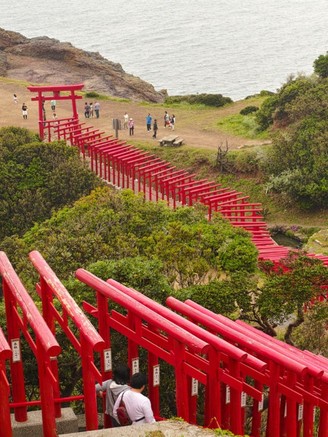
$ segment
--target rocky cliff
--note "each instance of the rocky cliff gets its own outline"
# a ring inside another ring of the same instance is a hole
[[[0,75],[22,80],[35,84],[63,84],[84,83],[87,91],[92,90],[112,96],[125,98],[137,101],[163,102],[166,92],[157,92],[152,85],[132,75],[125,72],[120,64],[111,62],[95,52],[87,52],[76,48],[69,43],[46,37],[27,38],[20,34],[0,28]]]

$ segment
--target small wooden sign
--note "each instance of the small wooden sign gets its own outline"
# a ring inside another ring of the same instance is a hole
[[[153,366],[153,386],[159,386],[160,384],[160,365],[158,364]]]
[[[138,373],[139,371],[139,357],[137,357],[132,359],[132,374]]]
[[[13,339],[11,340],[12,354],[12,360],[14,363],[17,362],[21,362],[21,357],[20,340],[18,339]]]
[[[192,378],[191,387],[191,396],[198,396],[198,380],[194,378]]]
[[[112,370],[112,355],[110,347],[109,349],[104,349],[104,371],[107,372]]]

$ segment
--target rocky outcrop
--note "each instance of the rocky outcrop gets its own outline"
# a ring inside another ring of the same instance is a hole
[[[109,61],[98,53],[85,51],[76,48],[69,43],[64,43],[52,38],[45,37],[27,38],[18,33],[4,30],[0,27],[0,75],[22,80],[37,84],[63,84],[84,83],[86,91],[95,91],[115,97],[125,98],[137,101],[163,102],[166,95],[166,91],[157,92],[152,85],[131,74],[126,73],[120,64]]]

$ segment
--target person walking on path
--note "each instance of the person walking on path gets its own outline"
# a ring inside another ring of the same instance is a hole
[[[98,101],[96,101],[94,105],[94,109],[96,116],[96,118],[99,118],[100,110],[100,105]]]
[[[170,119],[169,115],[167,111],[165,111],[164,116],[164,127],[167,128],[165,127],[169,125],[169,121]]]
[[[134,120],[131,118],[130,117],[128,124],[129,130],[129,134],[130,136],[134,135]]]
[[[151,131],[152,119],[151,114],[149,113],[146,118],[146,123],[147,131],[149,132]]]
[[[90,106],[89,115],[89,119],[90,117],[93,118],[94,114],[93,102],[91,102],[89,106]]]
[[[51,100],[50,105],[51,105],[51,109],[54,113],[56,110],[56,100],[52,99],[54,100]]]
[[[115,403],[113,410],[113,415],[116,420],[118,419],[116,412],[120,404],[121,399],[124,393],[124,403],[128,414],[133,424],[154,423],[155,421],[150,401],[147,397],[142,394],[143,389],[144,390],[147,383],[147,376],[139,372],[132,375],[131,380],[131,389],[124,392],[119,395]]]
[[[116,401],[119,395],[125,391],[130,389],[128,383],[130,379],[130,370],[128,366],[124,365],[120,365],[113,369],[113,378],[105,381],[101,384],[96,384],[96,393],[101,397],[105,394],[106,397],[104,423],[104,428],[117,427],[121,425],[117,421],[113,416],[113,408]]]
[[[170,126],[172,130],[173,132],[175,128],[175,121],[176,119],[174,114],[173,114],[170,119]]]
[[[89,118],[90,114],[90,105],[86,102],[85,101],[84,112],[85,118]]]
[[[125,112],[123,122],[123,129],[128,129],[129,116],[128,116],[127,112]]]
[[[18,99],[16,94],[13,94],[13,100],[16,105],[18,103]]]
[[[153,128],[153,135],[152,137],[156,139],[157,138],[157,134],[158,128],[157,119],[154,119]]]
[[[23,119],[27,119],[28,115],[28,109],[26,104],[24,102],[22,105],[22,113]]]

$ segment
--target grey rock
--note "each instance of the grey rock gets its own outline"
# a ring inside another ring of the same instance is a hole
[[[27,38],[20,34],[0,28],[0,75],[38,84],[62,84],[85,83],[85,91],[95,91],[114,97],[126,98],[136,101],[145,101],[159,103],[163,102],[167,94],[165,90],[157,92],[152,85],[133,75],[126,73],[120,64],[109,61],[98,53],[85,51],[77,48],[68,42],[61,42],[57,39],[46,37]]]

